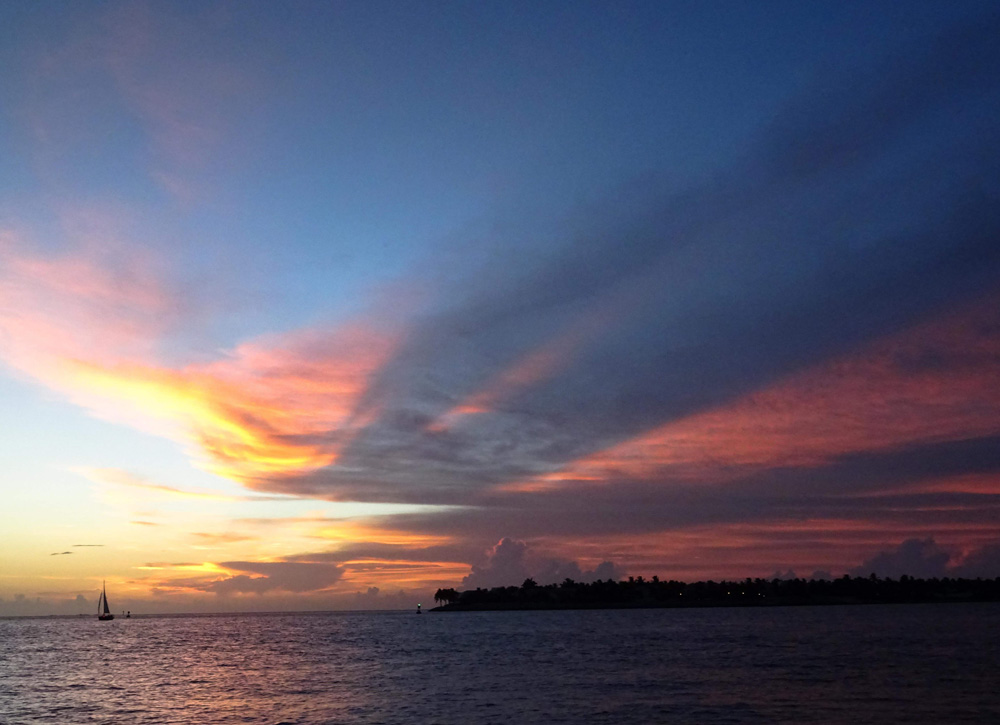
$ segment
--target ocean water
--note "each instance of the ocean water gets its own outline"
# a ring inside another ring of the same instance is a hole
[[[454,613],[348,613],[166,617],[139,617],[102,623],[93,619],[0,619],[0,723],[157,723],[454,723],[463,725],[545,723],[1000,723],[1000,604]]]

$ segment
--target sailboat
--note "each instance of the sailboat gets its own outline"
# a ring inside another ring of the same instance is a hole
[[[101,594],[98,603],[98,620],[102,621],[113,620],[114,616],[110,611],[106,594],[106,585],[103,585]]]

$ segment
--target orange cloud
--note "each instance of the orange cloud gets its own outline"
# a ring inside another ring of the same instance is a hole
[[[223,546],[228,544],[252,541],[258,541],[257,537],[228,532],[217,533],[211,532],[194,532],[190,535],[194,537],[205,546]]]
[[[504,490],[527,491],[556,488],[578,481],[669,478],[690,481],[721,481],[756,468],[819,465],[845,453],[886,450],[903,445],[957,440],[1000,433],[1000,365],[1000,302],[992,296],[956,314],[947,315],[876,342],[854,354],[840,357],[792,376],[771,387],[747,395],[723,407],[678,420],[569,465],[556,472],[503,486]]]
[[[325,333],[312,332],[284,337],[285,347],[277,347],[278,340],[240,346],[228,359],[205,365],[173,369],[146,364],[69,361],[65,363],[82,398],[88,400],[88,406],[114,419],[126,418],[143,426],[142,418],[173,425],[173,435],[194,444],[210,471],[237,480],[263,476],[300,473],[333,464],[342,445],[360,424],[352,418],[355,404],[366,388],[368,377],[387,356],[391,343],[387,338],[359,327],[346,327]],[[110,411],[100,401],[112,401],[115,409]]]
[[[452,541],[452,536],[403,531],[390,528],[375,526],[367,522],[358,520],[337,521],[333,526],[322,528],[317,535],[320,538],[338,542],[343,541],[354,543],[385,544],[410,549],[445,545]]]
[[[429,590],[434,587],[457,581],[469,573],[469,564],[459,562],[427,561],[400,561],[384,560],[353,560],[342,563],[345,573],[342,581],[348,586],[378,586],[384,589],[403,587],[415,589],[423,588]]]
[[[353,414],[370,376],[388,356],[394,342],[389,336],[359,324],[266,337],[239,346],[224,358],[209,364],[168,367],[155,362],[154,352],[164,330],[160,320],[177,305],[140,263],[110,262],[104,252],[49,258],[22,253],[10,235],[0,238],[0,355],[8,365],[58,391],[102,418],[133,425],[189,444],[210,471],[237,480],[310,471],[333,463],[344,443],[366,422]]]

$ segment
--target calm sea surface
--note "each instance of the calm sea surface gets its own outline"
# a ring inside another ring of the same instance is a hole
[[[101,623],[93,619],[0,619],[0,722],[10,725],[25,723],[493,723],[520,725],[524,723],[1000,723],[1000,606],[993,604],[669,610],[461,613],[371,613],[150,617]]]

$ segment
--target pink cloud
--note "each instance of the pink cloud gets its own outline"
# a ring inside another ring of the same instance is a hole
[[[166,287],[139,261],[117,246],[49,256],[24,251],[11,234],[0,236],[0,358],[13,369],[44,384],[101,417],[170,436],[185,443],[211,470],[236,479],[307,471],[333,463],[342,445],[368,420],[353,415],[371,374],[380,367],[395,343],[392,336],[362,323],[269,336],[242,344],[222,358],[211,363],[170,366],[158,362],[157,351],[179,307]]]
[[[4,341],[2,356],[14,368],[34,374],[58,360],[79,357],[100,350],[102,355],[125,359],[147,355],[176,315],[178,304],[154,275],[150,273],[143,255],[115,243],[47,256],[25,250],[14,234],[0,232],[0,334]]]
[[[904,445],[951,441],[1000,433],[1000,366],[1000,303],[993,295],[973,305],[873,343],[859,351],[800,372],[768,388],[756,391],[724,406],[675,421],[606,450],[573,462],[557,472],[506,486],[512,490],[544,490],[572,482],[628,478],[655,480],[723,481],[756,468],[820,465],[844,454],[885,450]]]

